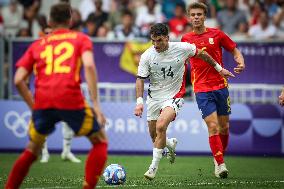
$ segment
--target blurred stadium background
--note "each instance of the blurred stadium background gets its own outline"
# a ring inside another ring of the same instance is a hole
[[[69,0],[73,7],[73,21],[72,29],[78,30],[90,35],[94,43],[94,51],[99,77],[100,96],[103,109],[108,119],[107,130],[109,138],[109,153],[114,154],[121,154],[134,155],[151,154],[152,146],[150,138],[148,134],[145,116],[140,119],[133,116],[133,110],[135,106],[135,76],[140,55],[151,45],[147,38],[150,25],[157,22],[165,22],[169,24],[171,31],[171,41],[178,41],[183,34],[191,30],[191,25],[186,22],[184,8],[194,0],[101,0]],[[236,41],[245,58],[246,70],[240,75],[229,80],[229,87],[232,106],[230,143],[228,150],[228,155],[258,156],[267,158],[273,156],[284,157],[284,109],[278,105],[278,97],[284,84],[284,0],[200,0],[209,6],[207,25],[211,27],[220,27]],[[51,5],[60,0],[0,0],[0,121],[1,125],[0,136],[0,173],[1,171],[1,162],[6,162],[4,152],[20,152],[28,141],[27,134],[27,125],[30,115],[28,108],[21,100],[13,84],[13,77],[16,62],[32,41],[42,36],[47,25],[48,11]],[[190,82],[188,81],[186,102],[176,121],[170,126],[168,134],[179,139],[177,150],[177,155],[209,155],[208,136],[206,127],[201,117],[191,90]],[[48,140],[49,149],[53,152],[60,152],[62,147],[62,140],[61,129],[57,129]],[[72,145],[72,151],[85,153],[91,147],[86,139],[74,139]],[[232,71],[235,64],[231,56],[225,52],[224,57],[225,67]],[[0,176],[0,187],[7,174],[7,169],[3,169],[4,177]],[[86,86],[82,85],[84,94],[88,98]],[[283,171],[279,171],[277,176],[284,178]],[[144,163],[146,169],[150,158]]]

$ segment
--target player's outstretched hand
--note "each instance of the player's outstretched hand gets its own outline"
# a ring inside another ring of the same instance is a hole
[[[218,73],[223,77],[226,78],[226,79],[230,77],[234,77],[236,76],[229,71],[224,68]]]
[[[243,64],[239,64],[234,68],[234,72],[238,74],[242,72],[245,68],[245,65]]]
[[[135,108],[134,113],[135,115],[141,117],[143,112],[143,104],[137,104]]]

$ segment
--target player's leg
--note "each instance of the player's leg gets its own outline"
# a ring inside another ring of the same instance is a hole
[[[229,116],[227,115],[220,115],[218,116],[219,128],[219,135],[222,143],[223,149],[223,154],[225,154],[228,144],[229,140]]]
[[[74,163],[80,163],[81,161],[80,159],[76,158],[74,154],[71,151],[71,142],[74,136],[74,132],[73,131],[65,122],[62,122],[62,126],[63,142],[63,150],[61,154],[61,158],[64,160],[68,160]]]
[[[168,159],[171,159],[170,155],[172,151],[173,153],[177,144],[177,139],[175,138],[168,138],[167,136],[166,141],[166,147],[163,152],[163,155],[167,156]],[[152,120],[148,122],[149,133],[153,143],[154,144],[156,137],[156,120]]]
[[[229,114],[231,114],[231,107],[230,103],[229,92],[227,88],[226,88],[216,91],[216,97],[218,98],[217,105],[217,110],[219,126],[219,133],[223,147],[224,153],[226,150],[228,145],[229,137]]]
[[[223,88],[225,89],[222,89],[215,91],[215,95],[217,107],[218,120],[219,130],[219,137],[220,137],[223,149],[223,157],[224,155],[228,145],[229,139],[229,114],[231,114],[231,108],[230,103],[229,92],[227,88]],[[219,165],[217,170],[218,174],[221,178],[226,178],[228,175],[228,171],[226,167],[225,163]]]
[[[224,163],[223,152],[223,148],[221,140],[219,134],[219,126],[217,112],[217,108],[215,96],[212,92],[203,92],[199,93],[196,93],[196,99],[198,106],[198,107],[202,114],[202,117],[206,123],[208,129],[209,137],[209,144],[211,151],[213,155],[215,168],[215,176],[219,178],[219,165],[225,164]]]
[[[166,154],[167,158],[172,165],[175,161],[176,154],[175,151],[178,141],[177,138],[170,138],[166,137],[166,144],[167,150]],[[175,116],[177,116],[179,111],[180,111],[184,103],[184,99],[182,98],[176,98],[168,100],[167,101],[163,103],[162,109],[166,107],[171,107],[173,108],[175,112]],[[173,121],[175,119],[174,117]]]
[[[156,123],[156,138],[154,143],[153,156],[152,162],[147,172],[144,174],[145,178],[149,179],[151,180],[155,178],[156,173],[158,169],[159,163],[162,157],[162,154],[163,150],[166,146],[166,131],[169,124],[175,117],[176,114],[175,113],[174,109],[171,107],[165,107],[162,111]]]
[[[40,153],[47,136],[49,134],[54,130],[54,124],[56,121],[56,119],[53,119],[53,115],[48,111],[44,111],[38,110],[40,111],[34,111],[32,117],[32,121],[30,121],[29,128],[29,134],[30,140],[27,146],[24,151],[19,157],[14,164],[12,169],[8,177],[8,179],[5,188],[8,189],[15,189],[19,188],[26,175],[28,174],[29,169],[35,160],[36,160]],[[37,122],[37,125],[33,124]]]
[[[148,179],[152,179],[154,178],[157,171],[157,165],[160,160],[162,157],[162,150],[161,152],[161,156],[159,150],[153,147],[153,156],[151,164],[149,167],[149,168],[144,175],[144,177]],[[149,121],[148,122],[149,134],[150,134],[153,144],[154,145],[156,138],[157,134],[156,133],[156,124],[157,120],[151,120]]]
[[[225,154],[225,152],[227,148],[229,139],[229,116],[227,115],[225,116],[218,116],[219,126],[219,134],[221,141],[223,149],[223,157]],[[223,164],[219,165],[216,172],[217,172],[217,175],[222,178],[226,178],[228,175],[228,170],[224,162]]]
[[[28,173],[31,166],[37,158],[41,151],[42,145],[37,144],[31,141],[30,141],[25,149],[18,158],[15,162],[11,171],[8,177],[8,179],[5,188],[8,189],[18,189],[26,176]]]
[[[92,144],[92,147],[89,152],[87,158],[85,166],[85,173],[83,189],[91,189],[95,188],[98,181],[103,171],[107,158],[107,138],[104,129],[100,126],[95,118],[93,111],[89,106],[81,110],[71,111],[61,111],[61,115],[63,119],[75,133],[75,136],[85,136],[89,139]]]
[[[43,163],[47,163],[49,160],[50,155],[49,154],[47,145],[47,141],[46,141],[43,146],[42,150],[42,154],[41,152],[42,156],[40,162]]]
[[[212,153],[214,157],[214,158],[218,164],[219,165],[223,163],[224,163],[223,154],[223,148],[221,140],[219,136],[219,132],[218,130],[219,126],[218,125],[218,120],[217,113],[216,111],[204,118],[204,120],[206,123],[208,129],[209,137],[209,142]]]
[[[208,128],[209,138],[209,143],[214,160],[215,171],[214,172],[216,177],[226,178],[228,174],[228,171],[224,169],[223,168],[225,168],[224,158],[223,151],[223,147],[221,139],[219,135],[219,130],[217,113],[216,111],[204,118]],[[222,170],[220,170],[220,168],[221,166],[222,168]]]
[[[156,139],[157,134],[156,133],[156,121],[158,120],[150,120],[152,121],[148,121],[148,125],[149,133],[153,143],[153,145]]]
[[[83,187],[85,189],[92,189],[96,186],[105,166],[107,159],[107,146],[108,142],[106,134],[104,129],[102,128],[97,132],[91,135],[89,138],[93,146],[89,153],[86,161],[85,170],[85,179]]]
[[[154,178],[157,171],[157,170],[154,166],[150,166],[154,163],[157,162],[157,159],[161,159],[162,155],[161,156],[160,155],[159,156],[160,152],[155,149],[154,145],[156,138],[157,134],[156,133],[156,123],[158,118],[160,114],[161,106],[162,102],[160,101],[154,101],[150,99],[148,99],[147,102],[147,117],[149,132],[150,135],[153,143],[153,157],[151,165],[150,164],[149,168],[144,175],[145,178],[152,179]],[[161,153],[162,154],[162,151]]]

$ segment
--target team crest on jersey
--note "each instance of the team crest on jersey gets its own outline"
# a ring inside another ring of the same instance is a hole
[[[214,44],[214,39],[213,38],[209,38],[209,44]]]

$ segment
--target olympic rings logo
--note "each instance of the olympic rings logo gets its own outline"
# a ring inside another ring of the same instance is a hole
[[[30,111],[26,111],[24,112],[20,115],[18,112],[14,111],[10,111],[8,112],[7,112],[4,118],[4,125],[13,132],[16,137],[21,138],[25,137],[27,136],[28,126],[29,120],[31,116],[31,112]]]

